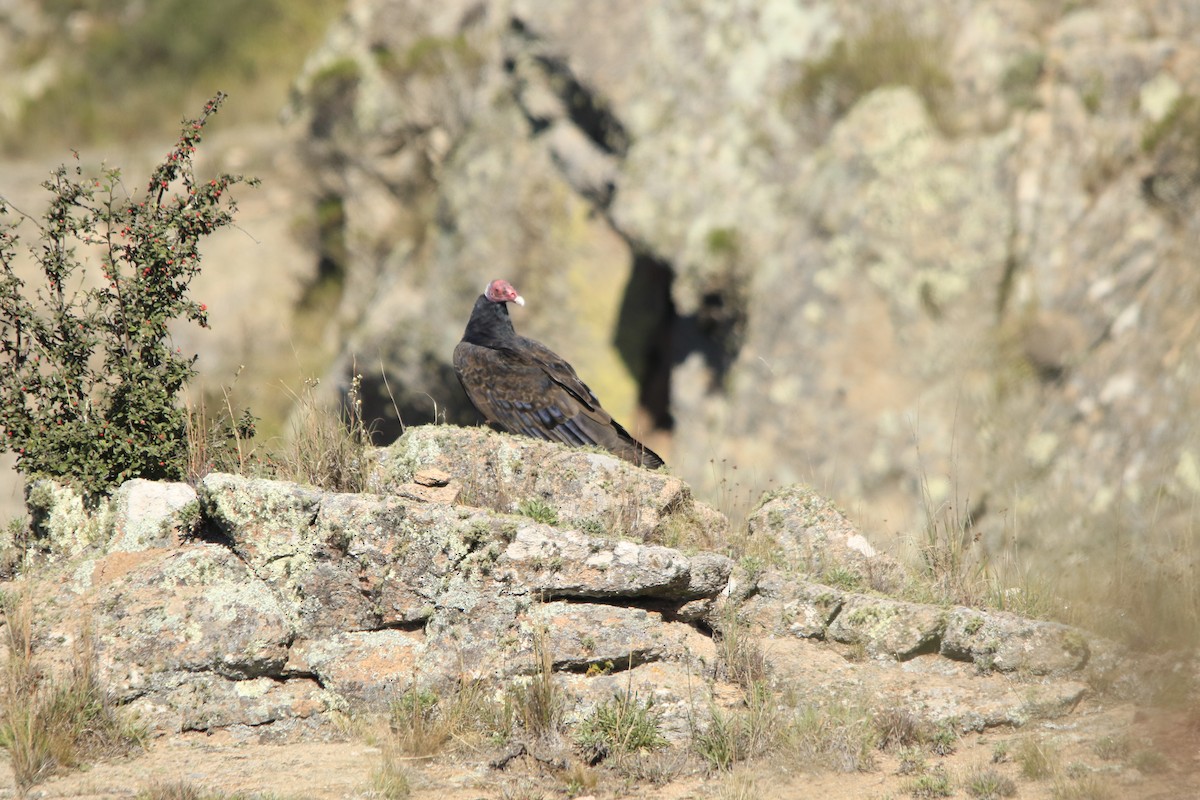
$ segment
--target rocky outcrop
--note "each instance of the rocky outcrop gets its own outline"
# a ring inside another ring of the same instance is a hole
[[[628,672],[626,686],[644,687],[664,709],[664,729],[685,736],[694,704],[728,696],[718,642],[732,633],[759,643],[771,679],[815,700],[868,686],[880,704],[966,730],[1067,714],[1085,693],[1093,641],[1101,649],[1109,686],[1129,668],[1113,647],[1066,626],[983,610],[915,604],[847,581],[841,588],[821,582],[829,575],[850,575],[869,557],[895,571],[828,502],[802,487],[789,488],[767,499],[753,518],[754,537],[777,537],[782,560],[772,566],[736,564],[720,552],[728,543],[712,524],[720,516],[691,499],[689,487],[669,475],[637,469],[614,457],[485,431],[443,427],[411,430],[393,447],[373,453],[379,493],[341,494],[290,483],[213,472],[196,487],[135,481],[122,487],[113,505],[86,517],[70,489],[39,484],[41,561],[27,573],[52,600],[39,624],[38,649],[62,649],[88,635],[105,685],[156,729],[166,731],[270,726],[277,736],[321,727],[334,710],[383,710],[412,688],[447,693],[472,680],[501,687],[536,673],[544,655],[568,698],[568,720],[612,693],[612,672]],[[452,491],[429,499],[406,477],[433,473]],[[635,499],[639,515],[603,516],[604,526],[577,523],[608,514],[617,494]],[[523,513],[455,502],[474,494]],[[663,530],[675,531],[687,547],[660,545]],[[75,518],[86,537],[63,522]]]
[[[1030,547],[1086,563],[1088,548],[1130,521],[1154,519],[1139,538],[1152,544],[1189,519],[1200,485],[1197,421],[1184,399],[1197,392],[1197,327],[1192,313],[1197,153],[1193,146],[1200,64],[1193,51],[1200,20],[1189,3],[1048,5],[1033,0],[898,6],[778,2],[735,9],[722,2],[669,3],[451,2],[431,6],[406,0],[356,0],[301,75],[294,114],[315,168],[344,204],[348,258],[342,318],[356,321],[338,371],[382,357],[408,423],[442,412],[459,423],[474,421],[447,364],[474,297],[492,276],[510,277],[531,304],[516,326],[567,356],[618,417],[661,429],[648,439],[705,498],[720,492],[722,460],[751,468],[754,487],[808,480],[870,519],[869,527],[911,530],[945,504],[962,505],[987,548],[1000,549],[1018,516]],[[893,66],[892,52],[920,54]]]

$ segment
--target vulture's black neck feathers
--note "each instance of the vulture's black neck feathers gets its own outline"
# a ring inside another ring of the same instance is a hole
[[[494,349],[510,347],[515,343],[517,337],[509,315],[506,302],[491,302],[482,293],[476,300],[463,337],[465,342]]]

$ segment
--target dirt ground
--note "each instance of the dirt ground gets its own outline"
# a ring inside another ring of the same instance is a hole
[[[966,785],[971,775],[987,767],[1015,781],[1016,797],[1031,800],[1104,800],[1109,797],[1154,800],[1200,797],[1200,729],[1181,713],[1139,711],[1127,705],[1108,707],[1094,701],[1062,723],[1031,724],[1022,729],[997,730],[961,737],[952,755],[928,755],[929,767],[943,766],[951,780],[954,797],[974,797]],[[898,754],[881,751],[871,772],[848,774],[803,772],[781,759],[744,763],[727,773],[704,772],[693,758],[670,782],[660,786],[637,781],[615,768],[602,767],[575,773],[588,776],[585,785],[571,785],[571,773],[550,769],[524,755],[501,770],[488,765],[494,753],[451,752],[428,760],[411,759],[404,764],[415,800],[456,800],[583,797],[676,800],[712,798],[754,798],[760,800],[811,797],[826,800],[881,800],[916,796],[913,776],[901,775]],[[252,733],[212,732],[161,738],[136,756],[100,763],[34,786],[30,798],[129,798],[152,786],[182,782],[205,792],[326,800],[383,796],[372,786],[372,773],[381,764],[381,750],[358,739],[325,743],[264,744]],[[1032,737],[1052,742],[1059,754],[1057,775],[1041,779],[1024,778],[1018,753],[1022,739]],[[1145,774],[1127,761],[1101,759],[1096,742],[1124,734],[1139,747],[1152,748],[1163,756]],[[7,763],[0,768],[0,783],[13,786]],[[11,787],[0,791],[0,798],[17,796]],[[997,763],[995,753],[1006,750],[1011,755]]]

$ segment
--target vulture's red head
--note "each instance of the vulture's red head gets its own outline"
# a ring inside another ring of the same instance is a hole
[[[508,282],[502,279],[495,279],[489,283],[484,292],[484,296],[491,302],[498,303],[514,302],[524,307],[525,301]]]

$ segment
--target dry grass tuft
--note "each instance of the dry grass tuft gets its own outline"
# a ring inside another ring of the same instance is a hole
[[[94,758],[120,753],[142,744],[146,735],[140,726],[125,719],[112,699],[100,685],[94,671],[95,655],[86,631],[81,635],[69,671],[57,674],[43,672],[34,662],[32,595],[28,592],[18,600],[6,594],[0,602],[5,621],[5,641],[9,654],[0,678],[0,744],[8,753],[18,792],[22,796],[35,784],[60,771],[74,767]]]
[[[561,727],[565,704],[562,692],[554,682],[553,663],[546,630],[540,627],[534,630],[533,647],[536,670],[527,683],[519,684],[510,691],[510,699],[516,717],[528,733],[536,737],[547,737],[558,733]]]
[[[362,376],[355,373],[340,412],[329,409],[318,398],[316,392],[319,382],[314,379],[308,380],[300,394],[294,396],[295,404],[291,435],[279,458],[277,477],[317,486],[334,491],[353,492],[366,492],[371,466],[370,453],[372,434],[362,415],[361,384]]]
[[[790,92],[791,99],[800,102],[827,125],[844,116],[861,97],[881,86],[909,86],[921,96],[930,114],[943,130],[950,130],[948,106],[954,83],[945,70],[949,45],[945,35],[929,35],[916,30],[908,17],[898,11],[878,11],[871,14],[866,25],[858,34],[839,41],[825,58],[809,65],[804,74]]]
[[[717,645],[718,659],[715,676],[736,684],[749,694],[769,679],[769,668],[766,656],[757,638],[751,635],[737,615],[736,608],[731,605],[723,612],[714,632],[714,641]]]
[[[1059,773],[1061,765],[1061,757],[1057,746],[1049,740],[1039,737],[1029,737],[1022,740],[1015,750],[1014,757],[1020,767],[1023,776],[1032,780],[1040,780],[1052,777]]]
[[[395,747],[386,746],[381,749],[379,762],[371,772],[370,781],[373,792],[386,800],[402,800],[410,796],[411,790],[406,771],[403,766],[402,756]]]
[[[221,410],[215,417],[209,414],[207,401],[202,397],[198,401],[186,400],[187,480],[195,485],[209,472],[226,472],[245,474],[261,470],[256,465],[260,460],[253,446],[253,440],[256,434],[256,418],[246,408],[239,414],[235,412],[232,400],[232,386],[222,386]],[[235,384],[240,374],[240,369],[234,377]]]
[[[876,713],[873,719],[879,749],[906,748],[915,746],[923,742],[926,736],[923,724],[914,714],[903,708],[892,707]]]
[[[857,707],[841,705],[829,707],[802,707],[784,729],[782,747],[794,761],[808,769],[848,773],[868,771],[874,767],[877,735],[871,716]]]
[[[1112,780],[1093,775],[1057,783],[1051,790],[1051,797],[1055,800],[1116,800],[1118,795],[1112,784]]]
[[[979,800],[999,800],[1003,798],[1014,797],[1017,793],[1017,788],[1015,782],[992,767],[978,767],[969,771],[963,778],[963,787],[968,795]]]

